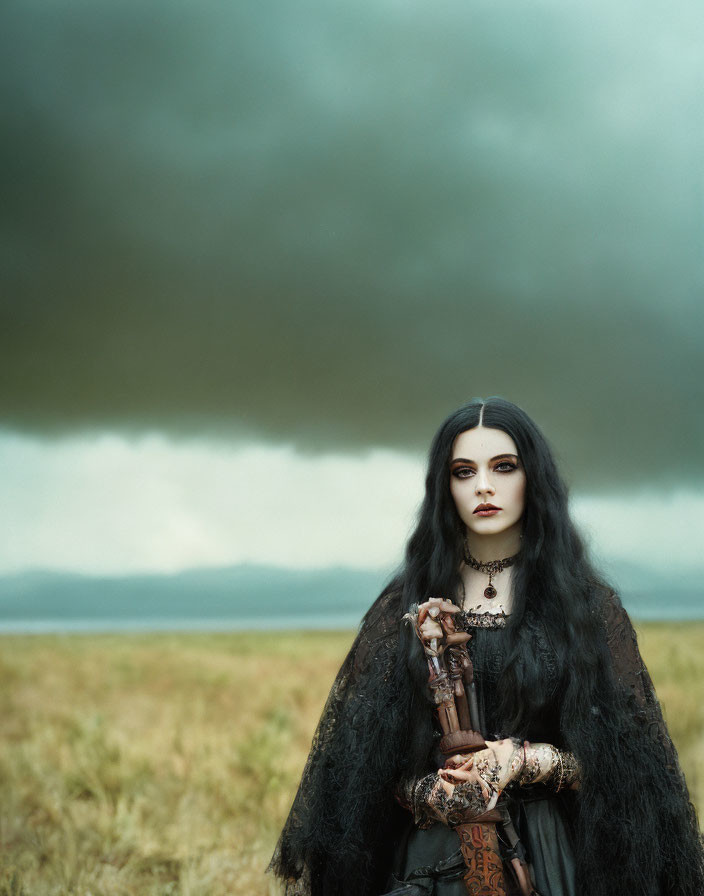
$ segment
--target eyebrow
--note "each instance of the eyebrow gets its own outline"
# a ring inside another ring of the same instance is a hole
[[[517,462],[518,458],[517,455],[508,453],[495,456],[490,459],[490,463],[501,459],[515,459]],[[451,465],[454,465],[458,463],[475,464],[475,461],[464,458],[455,458],[451,460]]]

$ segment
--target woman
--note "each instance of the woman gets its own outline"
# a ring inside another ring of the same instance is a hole
[[[431,445],[425,496],[402,570],[371,607],[331,689],[291,811],[270,867],[287,882],[287,894],[364,896],[392,891],[458,896],[472,890],[463,880],[473,863],[472,845],[461,838],[464,826],[493,806],[499,793],[508,823],[501,831],[505,892],[521,892],[510,868],[530,872],[532,886],[542,896],[700,896],[704,891],[704,865],[695,814],[629,619],[615,594],[591,567],[568,513],[567,495],[544,437],[524,411],[503,399],[472,400],[444,420]],[[454,602],[456,627],[469,633],[480,723],[488,745],[483,753],[443,757],[437,748],[441,731],[428,690],[428,663],[420,637],[433,635],[408,622],[424,615],[431,598]]]

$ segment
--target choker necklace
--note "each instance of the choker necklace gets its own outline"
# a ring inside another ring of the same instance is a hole
[[[481,562],[475,559],[471,554],[469,550],[467,539],[464,540],[464,559],[466,563],[474,569],[489,575],[489,583],[484,592],[484,596],[488,599],[496,598],[497,592],[492,583],[493,577],[508,567],[512,566],[518,557],[518,553],[512,556],[501,560],[494,560],[486,562]]]

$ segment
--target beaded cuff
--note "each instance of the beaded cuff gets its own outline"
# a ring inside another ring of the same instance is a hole
[[[536,783],[541,783],[558,792],[580,781],[580,772],[579,765],[575,757],[571,752],[560,750],[549,744],[539,744],[531,747],[527,751],[524,766],[518,778],[518,785],[523,786],[529,786]]]

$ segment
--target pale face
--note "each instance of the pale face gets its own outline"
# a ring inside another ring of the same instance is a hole
[[[513,536],[520,537],[521,521],[525,507],[526,476],[513,439],[501,430],[479,426],[457,436],[454,442],[450,467],[450,490],[459,515],[467,529],[467,534],[471,544],[474,535],[484,541],[489,536],[499,536],[502,543]],[[490,504],[491,508],[481,509]]]

